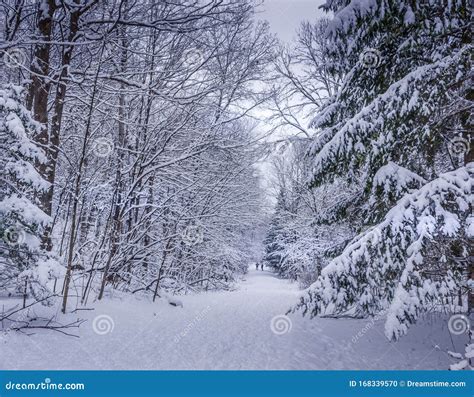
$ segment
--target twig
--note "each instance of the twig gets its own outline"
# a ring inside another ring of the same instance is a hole
[[[14,306],[9,313],[0,317],[0,321],[2,321],[6,319],[12,320],[8,317],[10,317],[15,314],[22,311],[27,309],[37,304],[47,300],[53,297],[58,296],[56,295],[52,295],[47,297],[33,302],[27,305],[16,310],[14,309],[19,306],[18,305]]]
[[[77,308],[73,310],[72,309],[71,313],[75,313],[79,311],[92,311],[96,309],[94,308]]]
[[[43,329],[55,331],[68,336],[79,338],[79,335],[72,334],[65,331],[63,329],[75,328],[79,328],[80,325],[86,321],[84,320],[78,320],[68,324],[62,325],[48,325],[53,320],[51,320],[45,325],[36,325],[28,324],[23,326],[15,327],[11,327],[11,331],[12,330],[18,331],[23,333],[25,329],[26,330]],[[30,336],[34,334],[26,334]]]

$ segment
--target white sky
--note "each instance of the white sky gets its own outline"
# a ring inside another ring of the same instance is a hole
[[[264,0],[261,13],[259,14],[260,18],[268,20],[270,24],[271,31],[276,34],[282,41],[289,42],[296,36],[295,32],[303,20],[314,20],[324,15],[324,12],[318,7],[326,2],[323,0]]]
[[[296,36],[296,32],[302,21],[314,21],[326,14],[318,7],[326,2],[323,0],[264,0],[263,4],[259,9],[258,18],[269,21],[271,32],[277,35],[278,39],[285,43],[290,44]],[[259,164],[258,168],[263,178],[261,182],[268,194],[269,203],[274,204],[276,201],[272,194],[271,183],[273,172],[268,158]],[[260,110],[262,118],[266,112]],[[266,129],[262,124],[262,129]]]

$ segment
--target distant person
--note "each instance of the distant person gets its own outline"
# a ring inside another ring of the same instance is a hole
[[[259,264],[257,261],[256,266],[256,270],[260,269],[259,268]]]
[[[262,261],[261,265],[261,269],[263,272],[264,268],[264,265]]]

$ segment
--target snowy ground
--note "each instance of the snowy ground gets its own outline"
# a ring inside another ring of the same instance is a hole
[[[235,291],[203,294],[181,297],[184,307],[174,307],[165,302],[153,303],[135,298],[109,299],[96,305],[94,310],[68,316],[69,321],[77,316],[89,320],[75,331],[81,338],[68,337],[57,333],[42,331],[28,337],[12,331],[0,337],[0,369],[447,369],[452,360],[447,356],[446,350],[462,350],[465,336],[450,336],[445,321],[425,319],[423,323],[412,328],[407,336],[397,343],[389,343],[383,335],[383,320],[313,319],[302,318],[300,314],[289,315],[290,322],[274,317],[284,314],[300,294],[296,285],[277,278],[268,271],[256,271],[252,269]]]

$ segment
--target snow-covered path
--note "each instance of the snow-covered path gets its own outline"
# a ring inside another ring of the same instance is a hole
[[[81,338],[73,338],[50,332],[40,332],[29,337],[12,332],[5,336],[0,344],[0,369],[276,369],[413,369],[447,368],[450,361],[443,349],[453,350],[445,324],[433,323],[418,326],[398,343],[389,343],[383,335],[383,321],[357,320],[313,319],[302,318],[300,314],[293,314],[286,318],[279,318],[295,303],[300,292],[295,284],[279,279],[269,272],[252,269],[235,291],[183,296],[184,307],[173,307],[165,302],[155,303],[134,298],[121,299],[113,298],[97,304],[94,311],[83,311],[69,317],[70,321],[78,317],[88,319],[77,331]],[[454,341],[461,346],[463,341]]]

